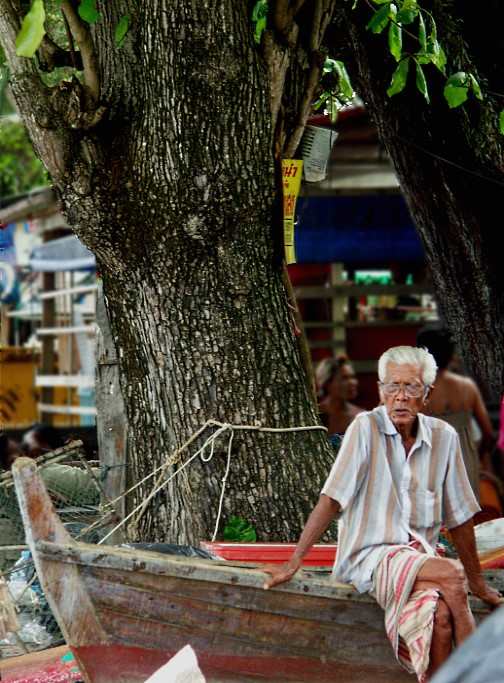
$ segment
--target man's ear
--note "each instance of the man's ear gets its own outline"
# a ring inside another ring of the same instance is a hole
[[[424,395],[424,404],[426,405],[429,401],[430,396],[431,392],[434,387],[434,385],[431,385],[427,387]]]

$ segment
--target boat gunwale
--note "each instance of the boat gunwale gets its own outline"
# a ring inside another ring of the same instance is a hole
[[[57,561],[80,566],[150,574],[187,580],[204,581],[246,588],[264,590],[265,573],[257,568],[257,564],[234,563],[223,560],[210,560],[167,555],[153,551],[89,544],[75,541],[67,544],[38,540],[35,544],[35,548],[40,557],[47,561]],[[300,575],[293,577],[290,581],[268,590],[341,601],[376,604],[375,600],[367,593],[360,593],[349,584],[339,583],[332,578],[326,567],[318,568],[300,568]],[[484,574],[490,581],[495,580],[504,588],[504,572],[497,570],[485,570]],[[488,614],[489,608],[480,600],[471,596],[470,601],[473,612]],[[328,574],[324,579],[310,575],[320,573]]]
[[[35,543],[36,550],[40,557],[47,561],[55,561],[95,568],[110,569],[131,572],[145,573],[188,580],[203,581],[262,590],[266,577],[265,573],[254,566],[249,567],[243,563],[238,563],[164,555],[153,551],[92,545],[80,542],[64,544],[40,540]],[[329,574],[325,579],[310,575],[310,570],[300,570],[305,576],[294,577],[289,582],[269,590],[343,601],[362,602],[377,604],[367,593],[360,594],[351,585],[339,583],[331,579]]]

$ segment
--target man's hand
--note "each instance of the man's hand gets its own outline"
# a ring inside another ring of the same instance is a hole
[[[298,570],[302,563],[300,559],[291,558],[288,562],[282,565],[275,565],[265,566],[260,570],[270,575],[270,577],[265,582],[263,586],[265,590],[290,580]]]
[[[482,575],[469,581],[469,589],[471,594],[485,602],[492,610],[504,603],[504,599],[497,590],[487,585]]]

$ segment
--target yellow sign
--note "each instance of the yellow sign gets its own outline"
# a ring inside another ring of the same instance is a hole
[[[294,238],[294,222],[296,201],[298,196],[301,184],[303,161],[294,159],[282,159],[283,200],[284,243],[286,263],[288,264],[296,262]]]

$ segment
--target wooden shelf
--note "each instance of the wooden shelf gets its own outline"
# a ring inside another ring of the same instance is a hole
[[[392,285],[360,285],[344,284],[332,286],[308,286],[298,287],[294,289],[297,299],[331,299],[335,297],[342,297],[347,298],[351,297],[372,296],[407,296],[413,294],[431,294],[435,291],[431,285],[423,283],[408,285],[404,284]]]

